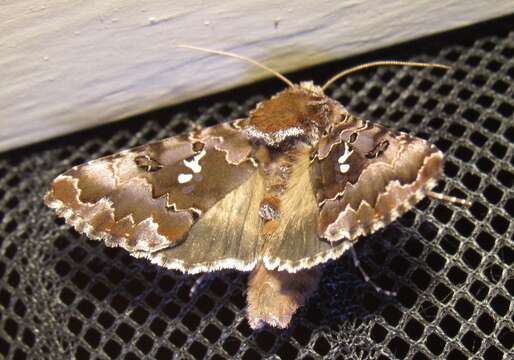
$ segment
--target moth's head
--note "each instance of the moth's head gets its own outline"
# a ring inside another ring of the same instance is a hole
[[[325,95],[321,87],[314,85],[311,81],[298,84],[286,89],[258,105],[251,113],[245,131],[251,137],[262,141],[268,145],[276,147],[286,142],[301,140],[314,145],[322,134],[334,123],[338,121],[341,115],[345,111],[341,104]]]
[[[283,75],[265,65],[244,56],[227,52],[186,45],[177,46],[235,58],[250,63],[263,69],[276,76],[290,87],[279,93],[267,101],[260,103],[250,116],[249,120],[241,123],[243,129],[251,138],[264,142],[269,146],[278,147],[285,143],[301,140],[316,145],[321,136],[326,137],[330,132],[331,128],[343,118],[347,118],[348,113],[339,103],[325,95],[323,91],[336,81],[352,73],[369,68],[384,65],[403,65],[421,67],[431,67],[449,69],[447,65],[396,61],[377,61],[356,66],[338,73],[332,77],[321,87],[315,85],[311,82],[303,82],[299,84],[294,84]]]

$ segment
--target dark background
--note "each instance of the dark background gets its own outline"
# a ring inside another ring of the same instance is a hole
[[[290,74],[292,81],[313,79],[318,85],[340,70],[364,62],[387,59],[435,62],[453,65],[451,71],[389,67],[354,74],[326,91],[356,115],[430,140],[446,153],[445,175],[436,190],[470,199],[474,205],[468,209],[425,199],[417,207],[384,230],[360,241],[356,248],[365,269],[380,286],[399,292],[395,298],[376,293],[360,276],[348,254],[327,265],[320,289],[294,318],[289,329],[252,332],[245,319],[246,273],[222,271],[190,300],[188,293],[197,276],[185,276],[130,257],[126,251],[106,248],[102,243],[91,241],[73,231],[44,206],[41,200],[51,180],[64,170],[88,160],[185,131],[190,120],[206,125],[245,116],[255,104],[283,88],[282,82],[273,79],[220,94],[0,155],[0,356],[11,359],[112,358],[232,358],[255,359],[273,356],[284,359],[335,358],[466,359],[472,357],[487,359],[512,358],[514,338],[512,326],[514,281],[513,271],[514,157],[514,15],[482,24]]]

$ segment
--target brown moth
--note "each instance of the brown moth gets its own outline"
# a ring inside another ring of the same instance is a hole
[[[282,328],[287,327],[293,315],[317,287],[321,273],[319,265],[338,258],[361,237],[372,233],[395,220],[427,195],[456,203],[464,201],[431,192],[442,172],[443,154],[433,145],[422,139],[354,117],[340,103],[324,95],[324,89],[337,78],[357,69],[383,64],[425,66],[439,66],[432,64],[385,62],[367,64],[338,75],[321,87],[309,82],[294,84],[281,75],[264,66],[244,57],[227,54],[253,63],[272,72],[288,84],[288,88],[256,106],[247,118],[235,120],[149,144],[76,166],[56,178],[44,201],[78,231],[109,246],[123,247],[136,257],[145,258],[161,266],[191,274],[227,269],[250,271],[247,294],[249,323],[253,329],[266,324]],[[223,55],[228,53],[206,50]]]

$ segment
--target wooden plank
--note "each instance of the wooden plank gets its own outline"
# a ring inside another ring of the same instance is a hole
[[[270,75],[260,70],[232,60],[187,50],[174,48],[174,44],[182,43],[232,51],[257,59],[283,72],[358,53],[509,13],[514,10],[514,2],[510,0],[500,1],[459,0],[445,1],[421,0],[408,2],[401,0],[307,1],[199,1],[177,2],[161,0],[146,2],[132,0],[98,1],[58,1],[14,0],[2,3],[0,10],[0,127],[0,151],[123,118],[138,113],[183,101],[254,81]]]

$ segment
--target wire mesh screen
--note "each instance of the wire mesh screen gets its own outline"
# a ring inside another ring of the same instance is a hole
[[[0,356],[11,359],[103,358],[257,359],[272,356],[283,359],[322,358],[366,359],[370,358],[429,359],[433,358],[464,359],[473,357],[487,359],[512,358],[514,338],[512,323],[514,282],[513,272],[514,158],[514,41],[513,16],[485,24],[292,74],[294,81],[312,79],[319,84],[336,72],[352,64],[386,58],[453,64],[448,72],[431,69],[388,68],[357,74],[330,88],[327,92],[358,116],[429,139],[446,153],[445,174],[436,191],[470,199],[474,205],[468,209],[426,199],[395,223],[357,243],[356,250],[366,271],[381,287],[399,292],[396,297],[382,296],[363,280],[347,254],[326,265],[320,288],[294,318],[289,329],[252,331],[245,320],[246,273],[227,271],[217,273],[191,298],[188,292],[198,276],[187,276],[129,257],[128,253],[79,236],[42,204],[42,197],[52,179],[64,170],[88,160],[185,131],[191,121],[206,125],[245,116],[257,103],[280,89],[279,81],[271,80],[225,93],[9,153],[0,156]]]

